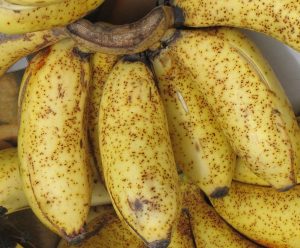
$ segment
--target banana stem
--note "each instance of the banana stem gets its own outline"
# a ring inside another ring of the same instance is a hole
[[[100,22],[93,24],[86,20],[82,19],[67,26],[67,29],[74,40],[76,40],[81,50],[86,50],[90,52],[99,52],[118,55],[129,54],[133,54],[147,50],[150,46],[159,41],[166,31],[168,29],[174,25],[174,12],[172,7],[166,6],[160,6],[153,9],[148,15],[136,22],[130,24],[120,25],[114,25]]]

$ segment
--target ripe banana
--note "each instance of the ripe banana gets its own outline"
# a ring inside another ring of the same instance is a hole
[[[7,209],[7,214],[12,213],[18,211],[22,209],[29,208],[28,203],[23,190],[19,170],[19,161],[17,152],[17,148],[8,148],[10,149],[1,150],[0,153],[0,206]],[[110,198],[104,186],[101,182],[97,174],[94,170],[92,174],[93,180],[92,193],[91,206],[103,205],[111,203]]]
[[[12,35],[0,34],[0,51],[1,55],[0,62],[0,77],[7,71],[7,69],[20,59],[45,47],[53,44],[64,38],[68,37],[67,33],[65,28],[54,28],[49,30],[39,31],[18,35]]]
[[[299,128],[289,102],[272,71],[258,50],[248,39],[235,29],[221,28],[205,30],[177,30],[169,40],[166,48],[172,56],[177,56],[188,69],[186,73],[193,75],[203,95],[213,111],[226,136],[236,153],[249,164],[250,169],[277,189],[283,191],[289,189],[296,183],[295,176],[295,170],[299,163]]]
[[[99,111],[100,103],[103,90],[104,84],[110,72],[114,65],[117,61],[118,57],[113,55],[108,55],[100,53],[96,53],[91,57],[92,73],[92,79],[90,83],[89,92],[89,96],[87,109],[88,121],[88,134],[91,146],[93,156],[95,161],[98,165],[99,173],[102,180],[104,183],[104,179],[103,172],[101,162],[101,157],[99,147],[99,138],[98,129]]]
[[[63,0],[2,0],[13,4],[14,4],[26,6],[28,5],[31,6],[45,6],[54,4],[59,3],[65,1]]]
[[[166,50],[154,56],[152,60],[154,70],[158,80],[158,85],[167,114],[171,140],[176,162],[183,171],[185,175],[192,179],[208,195],[212,197],[221,197],[227,194],[233,175],[236,161],[235,160],[236,156],[213,115],[210,108],[202,96],[200,91],[194,78],[191,74],[187,73],[188,69],[183,65],[177,56],[173,56]]]
[[[182,187],[183,191],[184,191],[183,204],[189,216],[192,231],[195,242],[197,248],[217,248],[226,247],[235,248],[233,247],[239,248],[243,247],[247,248],[259,246],[243,237],[225,222],[212,207],[205,201],[203,193],[196,186],[189,183],[185,183]]]
[[[106,185],[116,211],[119,216],[137,236],[141,238],[148,247],[166,247],[170,244],[171,233],[178,216],[181,200],[179,188],[179,181],[171,145],[164,108],[154,82],[153,76],[147,66],[137,58],[129,57],[118,62],[111,72],[105,84],[100,106],[99,123],[100,149]]]
[[[271,188],[241,183],[233,181],[232,186],[228,195],[221,199],[210,199],[217,212],[231,225],[240,232],[256,242],[265,246],[274,248],[279,247],[281,248],[286,247],[290,248],[295,247],[299,247],[300,241],[300,210],[299,206],[300,202],[300,187],[299,185],[287,192],[278,192]]]
[[[90,78],[90,66],[87,56],[76,49],[72,40],[67,39],[59,42],[54,45],[43,50],[36,55],[25,72],[20,95],[20,125],[18,137],[18,151],[20,162],[20,170],[24,191],[30,206],[39,219],[49,228],[67,240],[75,242],[82,237],[84,231],[83,227],[85,223],[89,208],[91,198],[90,173],[88,165],[87,134],[85,112],[87,95]]]
[[[24,6],[11,4],[1,0],[0,3],[0,15],[3,18],[0,18],[0,32],[8,34],[16,34],[32,32],[36,31],[49,29],[53,27],[59,26],[63,26],[72,22],[84,16],[90,11],[94,9],[103,3],[103,0],[65,0],[58,3],[47,6],[36,7],[32,6]]]
[[[28,204],[22,188],[22,185],[18,165],[19,167],[19,162],[17,154],[17,148],[8,148],[0,151],[0,206],[6,208],[8,214],[22,209],[27,207]]]
[[[278,1],[268,0],[259,0],[255,1],[251,0],[228,0],[224,1],[216,0],[170,0],[172,1],[167,1],[181,10],[184,17],[183,25],[191,27],[231,26],[249,29],[269,35],[287,44],[300,52],[300,45],[299,41],[300,33],[300,28],[299,24],[300,20],[300,5],[298,0],[282,0]]]

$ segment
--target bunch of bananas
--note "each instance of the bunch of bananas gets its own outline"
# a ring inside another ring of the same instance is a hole
[[[182,0],[162,1],[146,16],[135,23],[119,26],[99,22],[93,23],[81,18],[102,4],[103,0],[1,0],[0,39],[0,75],[4,74],[11,65],[24,56],[35,53],[23,76],[18,96],[18,148],[0,150],[0,198],[1,214],[13,212],[30,207],[43,224],[62,238],[59,248],[77,245],[81,247],[147,247],[151,248],[234,247],[300,247],[300,173],[300,129],[290,103],[273,71],[256,47],[237,27],[249,29],[269,35],[300,51],[300,1],[290,0],[226,0]]]

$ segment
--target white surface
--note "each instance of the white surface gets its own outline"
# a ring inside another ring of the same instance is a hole
[[[8,69],[8,72],[12,72],[16,71],[21,70],[27,67],[28,63],[28,60],[25,58],[23,58],[17,62],[12,66]]]
[[[290,100],[292,104],[294,110],[296,114],[300,115],[300,53],[290,48],[276,40],[272,38],[268,37],[264,35],[249,31],[244,31],[248,37],[250,37],[257,45],[260,49],[265,58],[269,61],[270,64],[277,76]]]

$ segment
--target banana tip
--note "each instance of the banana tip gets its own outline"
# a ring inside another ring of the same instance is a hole
[[[152,248],[167,248],[169,246],[170,242],[170,240],[168,239],[164,239],[166,240],[160,240],[154,241],[148,244],[147,247]]]
[[[210,195],[211,198],[221,198],[227,195],[229,191],[229,189],[226,185],[225,187],[217,187]]]
[[[74,244],[74,246],[78,245],[86,238],[87,234],[87,233],[83,227],[79,232],[80,233],[76,233],[74,232],[73,234],[69,235],[65,234],[63,235],[65,240],[69,243],[68,244],[73,246]]]
[[[294,184],[290,185],[288,185],[284,187],[277,189],[278,192],[285,192],[291,189],[296,185]]]

